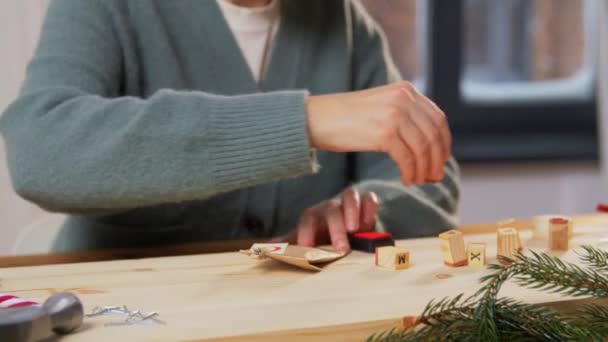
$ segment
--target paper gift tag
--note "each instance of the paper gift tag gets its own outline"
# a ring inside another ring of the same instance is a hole
[[[347,252],[339,252],[327,249],[298,246],[289,246],[286,244],[255,244],[248,250],[240,252],[252,256],[259,254],[258,259],[268,258],[309,270],[318,271],[322,270],[318,265],[337,260],[345,256]],[[279,250],[275,247],[281,247]]]

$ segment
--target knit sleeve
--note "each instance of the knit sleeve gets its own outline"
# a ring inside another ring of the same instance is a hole
[[[0,131],[6,141],[11,178],[16,191],[23,197],[49,210],[76,213],[110,212],[165,203],[205,198],[221,192],[312,172],[315,164],[308,141],[305,112],[307,92],[296,90],[244,96],[221,96],[195,91],[160,90],[146,99],[119,95],[124,68],[120,41],[116,34],[111,13],[103,0],[72,1],[68,0],[54,0],[50,4],[38,48],[29,66],[25,82],[20,95],[6,110],[0,120]]]
[[[440,183],[406,187],[400,183],[399,171],[396,165],[386,154],[374,153],[355,153],[350,156],[354,169],[352,181],[361,192],[373,191],[378,195],[381,205],[378,217],[378,230],[390,231],[397,237],[401,238],[431,235],[454,227],[457,223],[457,212],[459,196],[459,167],[453,158],[445,164],[445,179]],[[371,20],[359,2],[353,1],[350,5],[350,18],[353,43],[353,88],[357,90],[379,86],[402,79],[390,56],[385,38],[379,27]]]

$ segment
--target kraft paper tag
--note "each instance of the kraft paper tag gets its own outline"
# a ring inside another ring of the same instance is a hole
[[[327,249],[298,246],[291,246],[285,243],[280,244],[255,244],[248,250],[241,250],[240,252],[259,259],[263,259],[267,258],[292,265],[306,270],[319,271],[323,270],[318,265],[328,263],[339,259],[345,256],[347,252],[339,252]]]

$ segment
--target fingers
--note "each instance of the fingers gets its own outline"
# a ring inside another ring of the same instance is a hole
[[[444,112],[432,101],[428,98],[424,97],[426,103],[430,106],[431,110],[431,118],[439,129],[442,137],[442,141],[444,145],[444,162],[447,162],[451,156],[451,150],[452,138],[448,123],[447,118]]]
[[[288,235],[275,238],[270,242],[281,242],[296,243],[302,246],[312,247],[318,244],[326,243],[328,237],[334,249],[341,251],[347,251],[351,249],[348,240],[346,221],[351,214],[351,212],[356,214],[355,220],[357,221],[357,231],[370,231],[375,228],[376,220],[376,216],[379,206],[378,198],[375,193],[371,192],[366,193],[360,198],[357,190],[353,188],[348,188],[342,194],[341,200],[337,199],[322,202],[319,204],[304,211],[295,230]],[[347,206],[356,206],[356,210],[349,210],[349,214],[345,214]]]
[[[443,150],[444,146],[442,142],[442,137],[434,123],[429,116],[428,112],[422,115],[412,115],[411,117],[415,124],[423,134],[427,142],[429,151],[428,160],[427,159],[428,167],[425,180],[434,181],[440,181],[443,177],[444,154]]]
[[[350,248],[344,223],[343,215],[339,201],[333,200],[329,202],[326,217],[326,221],[333,248],[339,251],[348,251]]]
[[[407,86],[408,92],[412,93],[415,98],[416,96],[416,103],[423,107],[428,118],[434,125],[439,135],[438,140],[441,141],[441,146],[443,163],[449,160],[451,153],[451,140],[452,140],[447,119],[443,111],[431,100],[418,91],[418,90],[410,84]]]
[[[319,223],[319,218],[318,211],[321,209],[317,206],[308,209],[304,211],[296,229],[296,243],[301,246],[314,247],[316,242],[315,238],[317,230]]]
[[[430,158],[431,143],[425,136],[412,119],[410,115],[404,115],[399,128],[399,132],[400,136],[414,156],[415,162],[415,176],[414,183],[421,186],[428,177],[428,169]]]
[[[420,93],[410,83],[406,83],[400,89],[405,96],[401,96],[401,100],[398,104],[403,111],[404,122],[401,130],[403,139],[407,142],[409,148],[414,153],[417,164],[416,177],[416,184],[420,185],[427,181],[438,181],[444,178],[444,163],[449,159],[450,153],[451,137],[445,116],[441,110],[431,101]],[[418,173],[426,171],[422,176]],[[414,126],[419,129],[417,131]]]
[[[377,195],[373,192],[368,192],[363,195],[361,201],[361,218],[360,216],[361,226],[360,231],[370,231],[374,230],[376,222],[376,216],[379,206],[379,201]]]
[[[420,116],[429,121],[429,122],[435,130],[436,140],[439,141],[439,146],[441,150],[441,160],[442,164],[448,161],[451,155],[451,135],[445,114],[429,99],[420,94],[420,100],[418,101],[426,112],[426,116]]]
[[[346,226],[347,232],[354,233],[360,229],[359,219],[360,215],[360,197],[358,191],[354,188],[351,187],[342,192],[342,209],[344,218],[344,222]]]
[[[416,162],[412,156],[411,152],[405,143],[399,138],[398,143],[391,144],[387,152],[391,158],[395,161],[399,169],[400,169],[401,181],[404,185],[409,186],[413,184],[415,180],[416,166]]]

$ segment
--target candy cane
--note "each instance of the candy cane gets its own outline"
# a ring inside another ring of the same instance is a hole
[[[31,301],[12,295],[0,293],[0,309],[16,308],[20,307],[39,306],[40,304],[36,302]]]

